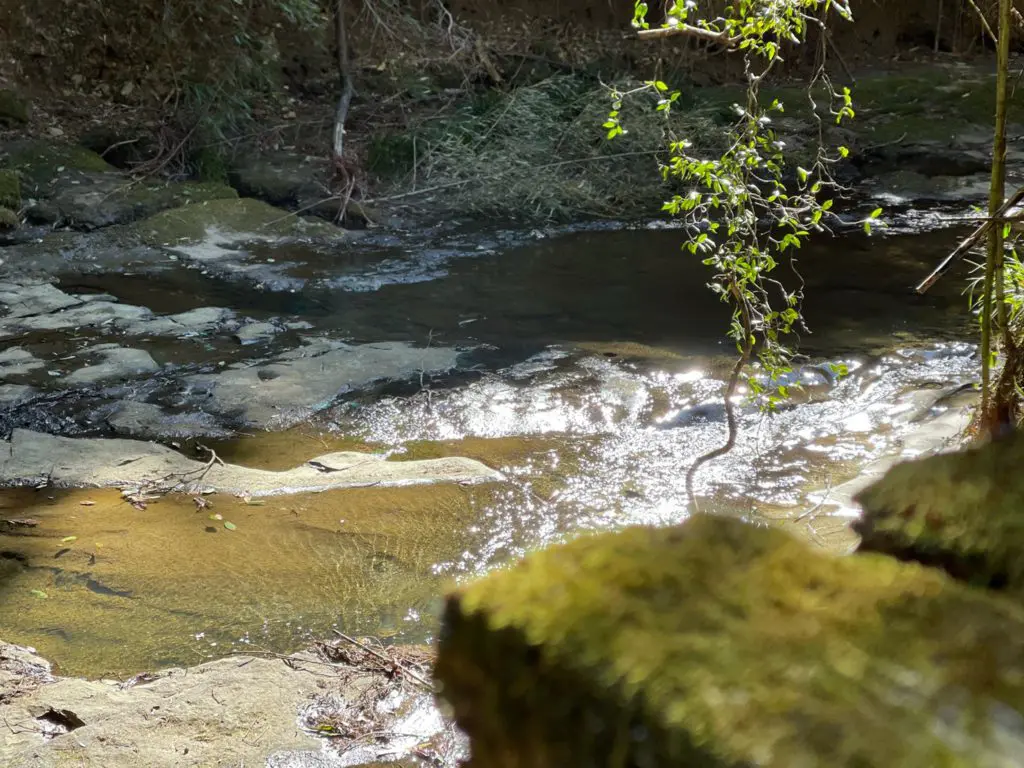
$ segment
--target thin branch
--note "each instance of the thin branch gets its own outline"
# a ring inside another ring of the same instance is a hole
[[[914,290],[921,295],[928,290],[953,267],[956,261],[960,259],[986,235],[995,223],[1000,223],[1004,221],[1006,212],[1024,200],[1024,187],[1020,187],[993,215],[988,218],[930,273]]]
[[[640,30],[637,34],[640,39],[645,40],[659,39],[677,36],[684,36],[703,40],[720,44],[730,49],[736,49],[742,41],[742,36],[729,36],[725,31],[716,31],[684,24],[675,25],[654,29]]]

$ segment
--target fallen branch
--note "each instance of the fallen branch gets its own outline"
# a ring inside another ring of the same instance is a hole
[[[1024,187],[1020,187],[992,216],[990,216],[950,254],[922,281],[915,288],[916,293],[923,294],[951,269],[955,262],[961,258],[984,237],[988,234],[994,224],[1005,222],[1005,213],[1024,200]]]

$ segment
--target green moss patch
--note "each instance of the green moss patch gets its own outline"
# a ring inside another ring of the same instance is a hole
[[[494,573],[452,594],[447,604],[436,672],[443,694],[472,743],[473,764],[495,768],[567,768],[571,766],[973,766],[1009,760],[1008,723],[1019,718],[997,719],[992,712],[1024,712],[1024,612],[1018,606],[956,583],[942,573],[874,555],[836,558],[814,551],[778,530],[749,526],[734,520],[702,516],[674,529],[631,528],[616,534],[591,536],[535,554],[510,570]]]
[[[27,123],[29,119],[29,104],[14,91],[7,89],[0,89],[0,125],[11,127]]]
[[[18,209],[21,204],[20,182],[16,173],[9,170],[0,170],[0,207],[4,207],[12,209]]]
[[[1024,436],[1018,435],[963,452],[935,456],[894,466],[880,481],[861,492],[855,499],[864,507],[863,517],[854,527],[862,537],[861,550],[881,552],[942,567],[954,576],[977,585],[1004,587],[1020,595],[1024,590],[1024,481],[1020,472],[1024,462]]]
[[[17,171],[25,186],[34,192],[45,190],[63,171],[110,172],[116,170],[104,161],[98,154],[81,146],[34,140],[19,143],[11,147],[3,166],[9,169]]]
[[[234,236],[239,240],[269,237],[313,237],[338,238],[344,235],[343,230],[325,222],[297,216],[254,199],[242,198],[213,200],[164,211],[137,224],[138,231],[145,242],[153,246],[196,244],[202,242],[212,233]]]

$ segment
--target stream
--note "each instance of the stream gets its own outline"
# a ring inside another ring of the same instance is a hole
[[[418,643],[433,636],[441,596],[450,585],[541,546],[589,531],[678,521],[686,514],[685,470],[696,457],[725,440],[722,385],[731,365],[726,309],[705,288],[704,266],[680,251],[680,233],[663,227],[605,227],[524,232],[443,228],[421,233],[373,235],[334,252],[296,243],[263,243],[244,250],[166,252],[113,266],[101,254],[85,269],[62,263],[52,270],[60,292],[149,309],[146,329],[35,323],[7,334],[0,352],[21,349],[38,362],[7,369],[3,381],[14,388],[1,417],[5,426],[79,437],[139,436],[158,439],[202,460],[211,447],[223,461],[282,471],[330,451],[385,451],[395,460],[464,455],[502,472],[503,482],[374,487],[261,497],[171,495],[132,507],[116,489],[59,489],[45,482],[0,493],[0,637],[36,648],[67,674],[114,678],[251,650],[289,652],[336,629]],[[788,528],[837,553],[853,547],[849,508],[819,504],[823,494],[899,448],[907,434],[968,403],[978,364],[961,269],[922,298],[911,289],[956,243],[961,230],[905,227],[869,237],[857,231],[806,246],[791,280],[803,280],[810,333],[801,337],[800,388],[772,415],[741,404],[741,438],[735,450],[699,473],[698,491],[706,508]],[[198,381],[233,366],[258,365],[313,339],[363,343],[399,342],[458,351],[455,370],[400,377],[349,388],[336,397],[282,408],[270,429],[234,424],[230,409],[204,405]],[[148,356],[153,364],[115,379],[74,373],[110,342]],[[169,335],[151,320],[211,307],[245,320]],[[117,415],[129,401],[160,417],[144,431],[129,433]],[[77,254],[109,250],[101,232],[80,235]],[[829,363],[847,366],[850,374],[838,380],[827,372]]]

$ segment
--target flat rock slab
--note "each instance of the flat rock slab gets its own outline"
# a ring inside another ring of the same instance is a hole
[[[775,529],[753,527],[736,520],[701,516],[673,529],[631,528],[616,534],[589,536],[532,555],[515,568],[494,573],[457,591],[448,600],[435,673],[458,724],[471,737],[472,765],[493,768],[582,768],[586,766],[841,766],[918,768],[1021,765],[1024,759],[1024,612],[1014,603],[955,582],[941,572],[875,555],[832,557],[816,551]]]
[[[363,387],[376,381],[406,379],[417,375],[444,372],[457,367],[458,350],[442,347],[417,348],[405,343],[395,342],[353,345],[327,340],[317,340],[263,364],[242,363],[231,366],[215,374],[192,377],[188,384],[193,390],[207,390],[210,396],[203,406],[208,411],[235,419],[245,425],[282,427],[291,425],[328,406],[340,395]]]
[[[502,480],[500,473],[475,460],[457,457],[417,461],[388,461],[380,455],[343,452],[322,455],[290,470],[277,472],[219,463],[208,464],[190,459],[171,449],[158,444],[124,439],[68,438],[19,429],[14,431],[9,441],[0,444],[0,485],[32,485],[48,481],[59,487],[105,487],[187,492],[210,491],[252,496],[266,496],[380,485],[387,486],[449,482],[471,483]]]
[[[150,681],[124,687],[120,683],[66,679],[42,686],[6,705],[0,704],[0,716],[13,726],[0,734],[0,764],[20,768],[55,768],[74,765],[107,768],[264,765],[268,757],[281,750],[321,751],[322,741],[300,728],[296,714],[323,682],[323,668],[299,662],[287,667],[283,661],[248,657],[237,657],[208,663],[195,668],[170,670]],[[54,729],[45,714],[52,711],[73,714],[82,725],[66,733]],[[59,734],[46,741],[42,735],[46,730]]]
[[[977,585],[1003,588],[1018,595],[1024,593],[1024,479],[1024,434],[1017,432],[1006,439],[961,452],[934,456],[893,466],[880,480],[856,495],[856,501],[864,508],[863,517],[853,525],[862,538],[861,550],[879,552],[944,568],[951,575]]]

